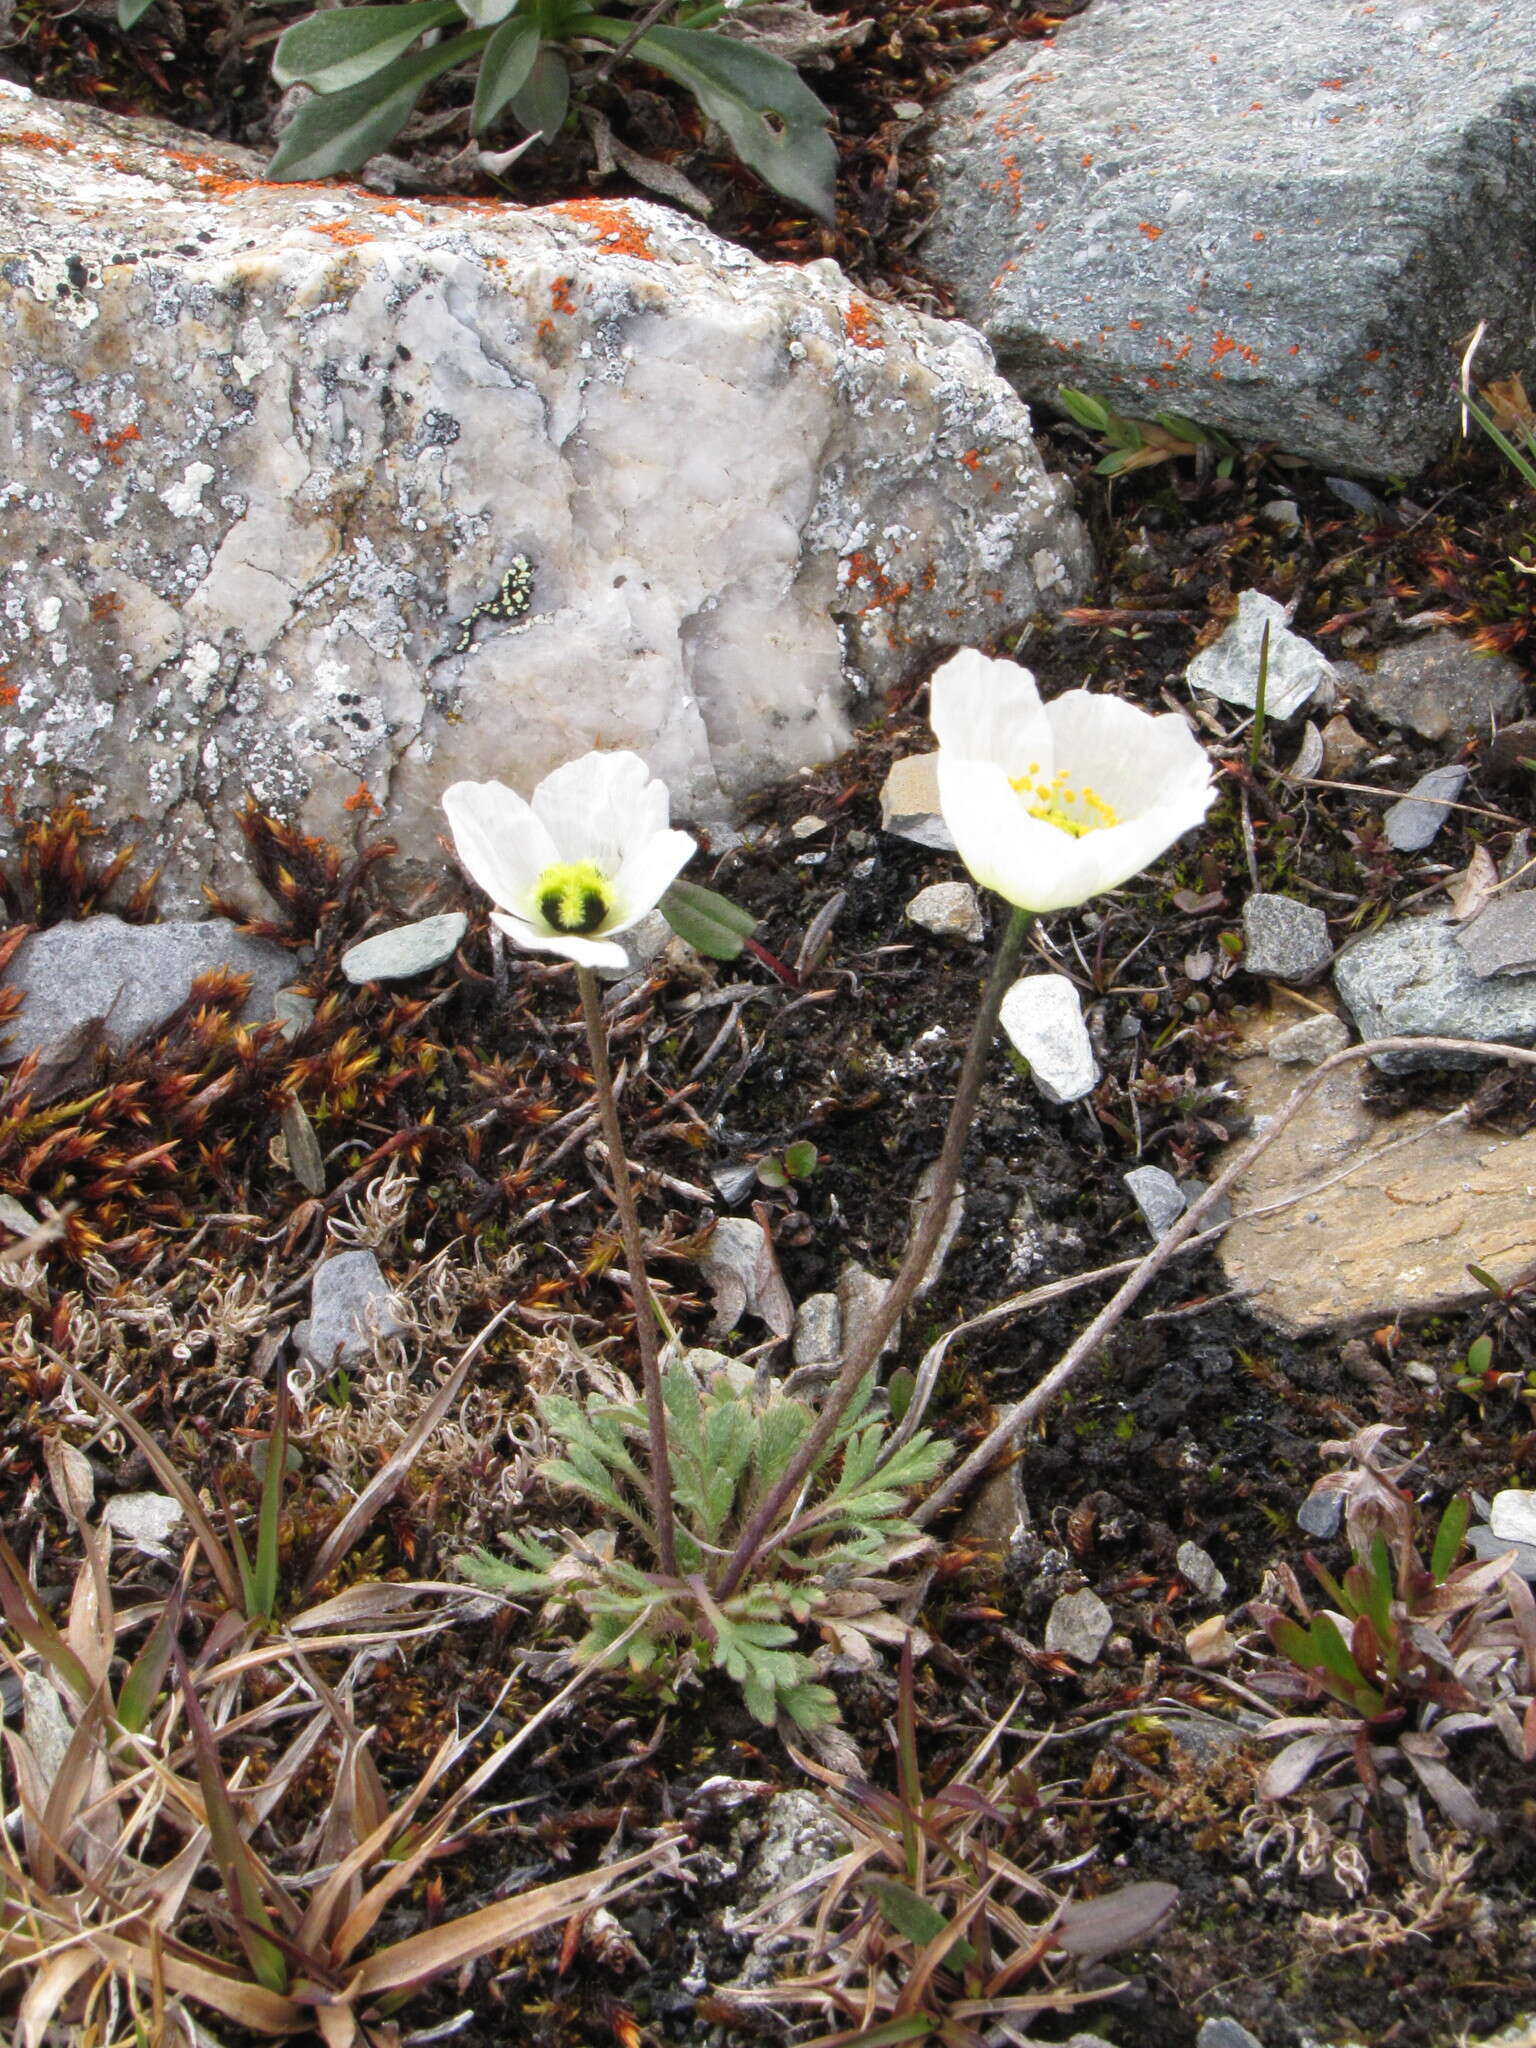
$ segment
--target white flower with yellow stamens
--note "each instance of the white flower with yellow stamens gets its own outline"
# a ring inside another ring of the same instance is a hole
[[[669,828],[669,791],[631,751],[591,752],[551,772],[527,801],[499,782],[457,782],[442,799],[460,861],[495,906],[492,922],[523,949],[560,954],[585,967],[624,967],[627,955],[617,938],[647,916],[696,849],[689,835]]]
[[[963,861],[975,879],[1021,909],[1039,913],[1075,906],[1137,874],[1203,818],[1213,797],[1209,759],[1179,714],[1151,715],[1117,698],[1074,689],[1044,704],[1028,669],[967,650],[948,661],[931,680],[931,719],[939,744],[937,772],[941,810]]]

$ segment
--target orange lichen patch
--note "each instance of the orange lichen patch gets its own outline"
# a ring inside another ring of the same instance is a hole
[[[1148,222],[1144,221],[1138,224],[1138,231],[1151,242],[1161,237],[1163,229]]]
[[[1080,159],[1080,164],[1082,168],[1090,168],[1094,160],[1092,152],[1084,152]]]
[[[572,219],[593,230],[601,253],[618,254],[654,261],[655,253],[647,230],[622,203],[591,198],[555,202],[545,210]]]
[[[910,594],[912,587],[910,581],[895,582],[875,556],[862,551],[854,551],[845,559],[845,587],[863,585],[873,593],[869,602],[860,608],[860,615],[897,603]]]
[[[96,622],[103,621],[124,608],[124,600],[116,591],[105,591],[92,598],[89,608],[91,617]]]
[[[118,451],[128,443],[142,439],[139,428],[135,425],[130,425],[103,437],[98,444],[111,462],[120,467],[121,457]]]
[[[379,215],[392,218],[403,216],[419,224],[424,223],[427,217],[418,209],[398,200],[391,199],[380,202],[373,210]],[[492,260],[503,264],[505,259],[497,258]]]
[[[371,232],[342,222],[326,223],[307,223],[309,231],[326,237],[341,247],[352,247],[371,242],[375,238]]]
[[[1344,88],[1345,81],[1341,78],[1325,79],[1319,82],[1322,89],[1338,91]]]
[[[1381,359],[1382,352],[1380,348],[1365,351],[1363,354],[1363,360],[1370,362],[1375,362]]]
[[[68,408],[68,416],[74,419],[82,432],[88,434],[94,433],[95,423],[94,415],[82,409]]]
[[[981,458],[979,450],[973,448],[966,451],[960,455],[958,459],[961,465],[965,467],[974,474],[978,469]]]
[[[1254,243],[1261,243],[1266,240],[1266,235],[1265,231],[1254,231],[1252,237]]]
[[[375,816],[381,815],[381,808],[365,784],[360,781],[353,793],[344,800],[343,808],[349,813],[366,812]]]
[[[885,344],[869,306],[861,300],[853,299],[845,311],[843,323],[845,335],[854,346],[871,351],[884,349]]]
[[[1217,330],[1211,349],[1209,362],[1217,362],[1237,349],[1238,345],[1234,337]]]
[[[0,705],[12,705],[18,701],[20,693],[18,686],[5,682],[0,682]]]
[[[573,281],[571,277],[562,275],[554,279],[550,287],[550,299],[553,310],[557,313],[565,315],[575,315],[577,308],[570,295],[570,288]]]
[[[23,130],[15,133],[7,139],[21,146],[63,155],[73,153],[76,145],[67,140],[49,135],[41,131]]]

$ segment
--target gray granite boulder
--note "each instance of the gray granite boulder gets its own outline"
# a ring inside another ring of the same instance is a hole
[[[101,914],[34,933],[22,942],[4,975],[5,986],[21,990],[24,1000],[18,1015],[7,1023],[0,1061],[15,1061],[34,1051],[39,1058],[39,1085],[45,1090],[65,1084],[98,1043],[118,1052],[163,1026],[188,998],[196,977],[222,968],[250,978],[251,990],[241,1015],[250,1023],[270,1020],[277,1014],[276,993],[294,976],[294,955],[273,943],[244,935],[224,919],[132,925],[113,915]]]
[[[864,298],[832,263],[768,264],[661,205],[582,198],[539,209],[493,200],[389,200],[352,184],[266,185],[251,153],[33,96],[0,81],[0,514],[13,571],[0,607],[0,653],[18,697],[0,717],[0,767],[23,814],[75,790],[164,861],[167,909],[244,878],[225,820],[242,793],[337,840],[377,810],[409,865],[440,869],[441,790],[457,778],[499,777],[522,790],[591,745],[636,748],[670,787],[677,817],[719,821],[745,793],[843,748],[861,697],[914,676],[938,649],[994,635],[1078,594],[1089,555],[1064,482],[1044,473],[1024,408],[973,331]]]
[[[1323,464],[1375,474],[1414,473],[1450,440],[1459,342],[1484,317],[1499,340],[1523,347],[1536,317],[1536,0],[1306,0],[1097,0],[1046,43],[1018,42],[986,60],[942,101],[930,148],[938,211],[919,250],[1027,396],[1079,385],[1132,416],[1169,409],[1247,441],[1271,441]]]
[[[1458,938],[1458,927],[1443,915],[1398,919],[1342,949],[1334,966],[1335,985],[1364,1038],[1445,1036],[1530,1046],[1536,1043],[1536,973],[1479,978]],[[1376,1064],[1387,1072],[1402,1072],[1425,1068],[1476,1068],[1481,1062],[1476,1054],[1398,1052],[1377,1056]]]

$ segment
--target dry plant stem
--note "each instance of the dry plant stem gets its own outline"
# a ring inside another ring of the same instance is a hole
[[[885,1343],[928,1270],[940,1240],[971,1128],[979,1091],[1003,999],[1016,974],[1034,914],[1011,906],[968,1044],[930,1194],[918,1218],[900,1268],[824,1400],[817,1421],[775,1486],[767,1493],[749,1522],[716,1592],[717,1601],[728,1599],[749,1571],[764,1540],[820,1459],[853,1397],[878,1360]]]
[[[664,1576],[676,1577],[672,1476],[659,1358],[658,1335],[646,1273],[644,1252],[608,1056],[606,1030],[595,973],[578,964],[576,973],[614,1194],[630,1278],[649,1437],[649,1466],[657,1561]]]
[[[1323,1083],[1341,1067],[1382,1053],[1427,1051],[1467,1053],[1536,1066],[1536,1050],[1497,1043],[1438,1037],[1389,1037],[1355,1045],[1328,1058],[1299,1086],[1263,1132],[1218,1177],[1135,1268],[1118,1291],[1031,1392],[1008,1409],[988,1435],[909,1518],[922,1527],[961,1497],[1001,1452],[1030,1427],[1061,1390],[1095,1354],[1141,1294],[1178,1253],[1228,1191],[1282,1134]]]

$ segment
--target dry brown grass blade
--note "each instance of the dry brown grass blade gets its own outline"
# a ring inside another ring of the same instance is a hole
[[[487,1906],[458,1920],[401,1941],[365,1960],[352,1983],[353,1996],[368,1996],[414,1983],[419,1978],[457,1967],[497,1947],[528,1938],[576,1912],[632,1888],[641,1875],[670,1844],[659,1843],[619,1863],[542,1886],[529,1893]]]
[[[451,1735],[445,1738],[398,1811],[388,1815],[335,1867],[312,1896],[301,1917],[295,1940],[300,1947],[318,1948],[339,1900],[373,1860],[386,1852],[392,1840],[399,1838],[459,1750],[458,1739]]]
[[[243,1593],[237,1568],[205,1513],[196,1492],[183,1477],[155,1439],[128,1410],[65,1359],[63,1369],[134,1441],[167,1491],[178,1501],[230,1608],[237,1614],[244,1614]]]
[[[177,1950],[164,1951],[157,1943],[130,1941],[118,1935],[93,1932],[88,1937],[95,1953],[150,1988],[159,1980],[172,1991],[192,1999],[253,2032],[277,2038],[310,2030],[311,2015],[299,2001],[227,1974],[211,1962]]]
[[[19,2048],[44,2048],[44,2040],[60,2006],[82,1976],[100,1963],[89,1947],[81,1943],[38,1963],[17,2009]]]
[[[474,1358],[516,1308],[516,1300],[509,1300],[469,1345],[453,1371],[384,1466],[366,1486],[322,1544],[303,1585],[305,1591],[324,1581],[399,1487],[424,1444],[443,1419],[462,1388]]]

